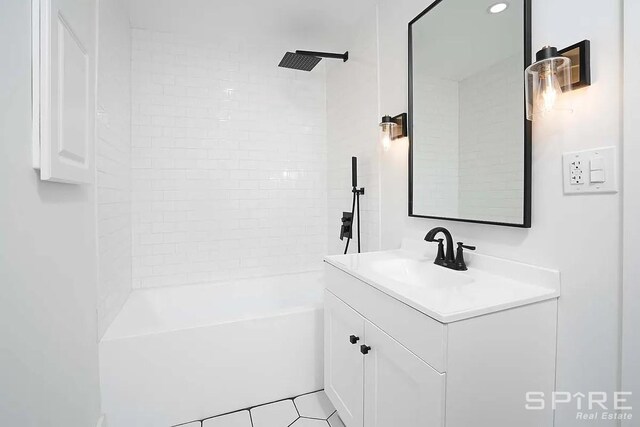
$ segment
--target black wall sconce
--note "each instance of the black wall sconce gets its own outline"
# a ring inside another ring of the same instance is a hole
[[[530,65],[525,71],[527,119],[532,121],[558,108],[558,101],[563,93],[591,85],[590,54],[590,40],[585,40],[561,50],[551,46],[546,46],[536,53],[536,62]]]
[[[381,139],[384,151],[388,151],[391,146],[391,141],[408,136],[407,135],[407,113],[403,113],[393,117],[387,115],[383,116],[380,124],[381,130]]]

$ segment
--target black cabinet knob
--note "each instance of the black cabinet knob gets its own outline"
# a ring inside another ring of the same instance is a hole
[[[350,335],[349,340],[351,344],[355,344],[359,341],[359,337],[358,337],[354,335]]]
[[[361,345],[360,348],[361,353],[365,355],[371,350],[371,347],[366,345]]]

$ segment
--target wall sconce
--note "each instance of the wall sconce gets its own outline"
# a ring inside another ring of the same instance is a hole
[[[550,46],[543,47],[536,55],[536,62],[532,64],[525,70],[527,119],[532,121],[554,110],[559,109],[558,102],[562,93],[577,89],[591,84],[590,62],[590,40],[585,40],[561,50]]]
[[[391,141],[408,136],[407,135],[407,113],[403,113],[393,117],[387,115],[383,116],[380,124],[381,130],[381,139],[384,151],[388,151],[391,146]]]

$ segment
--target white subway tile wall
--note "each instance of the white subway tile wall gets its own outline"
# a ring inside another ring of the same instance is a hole
[[[97,185],[98,277],[98,326],[100,337],[120,310],[131,290],[132,277],[131,244],[132,237],[131,218],[131,46],[128,6],[125,0],[100,1],[98,80],[98,106],[96,151]]]
[[[134,29],[132,57],[133,87],[132,135],[133,283],[134,288],[175,285],[314,270],[319,269],[327,246],[327,165],[325,75],[322,63],[311,73],[278,68],[278,63],[284,52],[282,48],[204,39],[196,37]]]
[[[524,101],[521,79],[522,57],[518,55],[503,60],[460,81],[455,81],[415,74],[415,88],[421,91],[415,98],[414,110],[417,118],[414,124],[414,137],[417,142],[414,146],[414,214],[511,223],[521,223],[523,216],[523,199],[524,175],[522,159],[524,154],[523,143],[524,130],[522,117]]]
[[[523,140],[524,135],[523,118],[524,94],[521,77],[523,62],[521,55],[515,55],[473,75],[460,82],[460,177],[459,181],[460,217],[511,223],[521,223],[523,218],[523,206],[524,173],[523,164],[524,151]]]
[[[329,148],[327,171],[329,191],[328,200],[328,250],[330,254],[343,253],[346,241],[339,241],[342,211],[351,211],[352,206],[351,179],[351,156],[358,156],[358,187],[365,187],[365,194],[361,198],[361,235],[363,251],[380,250],[380,211],[379,158],[380,150],[378,126],[377,71],[376,67],[371,67],[371,59],[377,56],[375,9],[367,10],[363,12],[362,23],[358,25],[359,31],[351,42],[350,58],[348,63],[336,62],[327,65],[327,100],[328,144]],[[349,253],[357,252],[357,244],[354,240],[349,247]]]
[[[445,217],[459,217],[458,193],[459,189],[459,130],[460,126],[459,115],[459,86],[457,81],[426,76],[416,73],[414,86],[418,92],[414,98],[415,121],[413,130],[416,141],[413,152],[413,213],[419,215],[427,215]]]

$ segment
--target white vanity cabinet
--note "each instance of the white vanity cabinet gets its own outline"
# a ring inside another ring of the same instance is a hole
[[[346,426],[416,426],[420,425],[443,426],[444,404],[444,374],[439,373],[384,332],[328,291],[325,300],[325,391],[334,404]]]
[[[334,265],[326,264],[325,319],[325,392],[336,408],[346,427],[542,427],[554,425],[551,409],[526,410],[526,393],[530,391],[550,394],[554,389],[556,342],[556,321],[557,299],[553,298],[449,323],[440,322]]]
[[[365,328],[365,319],[347,305],[327,291],[325,295],[325,311],[324,315],[325,353],[325,392],[329,395],[341,418],[347,426],[362,426],[364,410],[364,358],[359,349],[364,340]]]
[[[365,358],[364,381],[365,385],[364,390],[365,402],[364,425],[375,427],[392,426],[444,426],[445,375],[438,372],[384,332],[367,320],[365,326],[365,342],[371,349]]]

